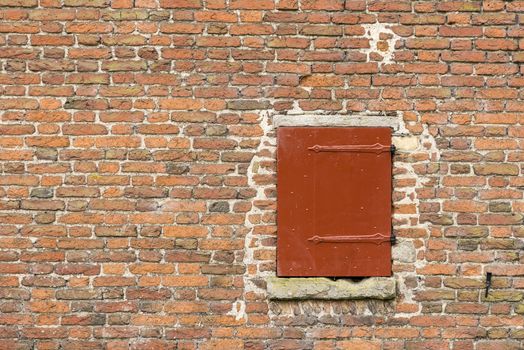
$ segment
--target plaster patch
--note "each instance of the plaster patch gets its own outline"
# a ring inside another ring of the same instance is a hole
[[[413,242],[409,241],[403,241],[396,244],[392,247],[392,257],[393,261],[397,261],[406,263],[410,263],[415,262],[416,258],[416,250]]]
[[[263,130],[263,134],[255,154],[247,170],[248,184],[251,188],[256,189],[256,194],[251,203],[253,203],[259,200],[269,200],[266,194],[266,190],[270,188],[274,188],[274,185],[261,185],[256,183],[255,178],[257,174],[273,174],[273,172],[261,167],[260,163],[266,161],[274,161],[273,155],[276,150],[276,135],[274,135],[274,127],[266,110],[261,112],[261,119],[259,124]],[[256,284],[252,279],[269,276],[275,272],[263,272],[258,270],[257,262],[254,256],[255,251],[261,240],[265,238],[271,238],[271,236],[258,235],[254,235],[254,231],[255,227],[262,223],[254,223],[252,217],[263,214],[267,211],[253,206],[246,216],[245,226],[248,230],[245,238],[244,255],[243,263],[246,267],[246,271],[244,281],[244,293],[254,292],[259,293],[266,292]]]
[[[377,61],[372,55],[378,55],[382,56],[381,64],[387,64],[392,63],[393,59],[396,41],[400,39],[400,37],[392,31],[388,24],[382,23],[375,23],[371,24],[367,24],[363,25],[365,32],[365,37],[370,39],[370,47],[366,49],[361,50],[361,52],[367,55],[367,61]]]
[[[395,146],[397,150],[402,151],[412,151],[417,149],[419,144],[419,138],[415,136],[395,136],[392,138],[392,142]]]
[[[235,320],[239,321],[239,320],[247,318],[245,301],[241,300],[237,300],[232,304],[232,308],[227,314],[227,315],[236,317],[235,318]]]

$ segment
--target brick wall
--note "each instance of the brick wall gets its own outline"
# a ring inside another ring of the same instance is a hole
[[[523,28],[524,1],[507,1],[209,0],[0,0],[0,326],[0,349],[179,349],[240,349],[491,350],[524,348],[524,321],[523,194],[524,126]],[[383,115],[400,120],[403,147],[395,157],[394,226],[400,243],[395,249],[394,275],[398,284],[398,297],[392,301],[305,301],[267,302],[264,278],[275,274],[275,173],[273,115],[294,114]],[[486,272],[493,272],[493,285],[487,299],[484,294]]]

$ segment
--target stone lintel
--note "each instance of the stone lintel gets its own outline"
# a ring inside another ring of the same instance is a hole
[[[327,127],[331,126],[350,127],[391,127],[394,131],[398,131],[400,124],[399,117],[395,116],[354,115],[277,115],[273,117],[273,124],[275,128],[279,127],[294,126],[306,126]]]
[[[396,294],[396,280],[392,277],[374,277],[366,278],[356,282],[351,280],[345,279],[332,280],[327,278],[291,278],[269,277],[267,280],[267,286],[269,299],[278,300],[303,300],[314,299],[333,300],[378,299],[385,300],[394,298]]]

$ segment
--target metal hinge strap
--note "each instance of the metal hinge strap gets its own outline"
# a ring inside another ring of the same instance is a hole
[[[377,233],[372,235],[354,236],[320,236],[316,235],[307,239],[315,244],[324,243],[373,243],[378,245],[387,242],[391,242],[391,236],[380,233]]]
[[[392,146],[383,145],[379,143],[376,143],[372,145],[330,145],[332,146],[315,145],[307,148],[310,150],[316,152],[351,152],[370,153],[374,153],[379,154],[383,152],[392,152]]]

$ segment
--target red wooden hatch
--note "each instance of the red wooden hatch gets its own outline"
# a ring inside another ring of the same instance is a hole
[[[278,215],[277,276],[317,276],[340,277],[391,276],[391,132],[390,128],[304,127],[282,127],[278,129],[277,174]]]

